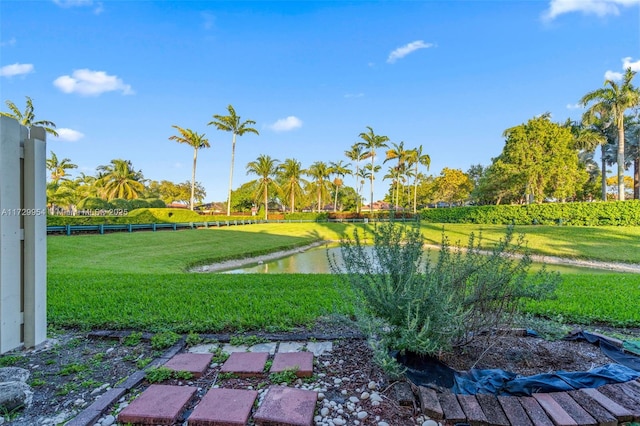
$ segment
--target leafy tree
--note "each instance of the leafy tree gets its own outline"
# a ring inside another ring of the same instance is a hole
[[[360,162],[365,158],[365,154],[362,145],[358,143],[354,143],[349,150],[345,151],[345,155],[347,158],[355,163],[355,169],[354,173],[352,173],[355,178],[356,182],[355,189],[357,195],[357,199],[360,200],[361,196],[363,183],[364,182],[360,175]],[[357,212],[360,213],[360,201],[358,201],[356,208]]]
[[[236,190],[232,191],[232,207],[233,211],[240,212],[250,212],[255,204],[255,196],[257,189],[257,181],[253,180],[242,185]]]
[[[615,124],[618,133],[617,138],[617,153],[618,199],[622,201],[625,197],[624,185],[625,143],[624,118],[626,110],[640,105],[640,90],[632,85],[632,80],[636,73],[629,68],[625,72],[621,84],[613,80],[609,79],[605,81],[605,87],[592,91],[583,96],[580,102],[585,106],[592,104],[587,111],[587,115],[593,110],[601,111],[604,110],[610,115]]]
[[[4,112],[0,112],[0,116],[4,116],[15,119],[20,122],[21,125],[30,128],[34,126],[41,127],[48,133],[54,136],[59,136],[56,130],[56,124],[50,121],[44,120],[35,121],[33,101],[30,97],[26,96],[26,104],[25,111],[21,112],[17,106],[12,101],[8,100],[5,102],[7,106],[11,111],[10,113]]]
[[[251,120],[247,120],[241,123],[241,117],[237,115],[235,110],[231,104],[227,108],[230,115],[213,115],[214,120],[208,123],[208,125],[214,125],[219,130],[230,132],[232,133],[232,150],[230,172],[228,193],[227,206],[227,216],[230,216],[231,212],[231,196],[234,164],[235,154],[236,136],[242,136],[246,133],[254,133],[259,136],[259,132],[254,128],[249,126],[255,125],[255,121]]]
[[[195,182],[197,158],[198,150],[204,148],[209,148],[210,146],[209,141],[205,138],[205,134],[199,134],[189,129],[185,129],[176,125],[172,125],[180,134],[169,137],[169,140],[173,140],[179,143],[189,145],[194,149],[193,162],[191,185],[190,205],[190,209],[194,211],[194,202],[196,182]]]
[[[302,185],[300,185],[307,182],[301,177],[306,172],[299,161],[295,159],[289,158],[284,161],[279,167],[278,173],[280,181],[280,186],[282,189],[284,197],[289,199],[289,209],[291,213],[295,212],[296,197],[301,197],[303,192]]]
[[[350,169],[349,171],[350,164],[343,164],[343,160],[336,162],[331,162],[329,166],[330,168],[330,173],[337,176],[332,180],[335,188],[334,199],[334,212],[338,211],[337,210],[338,197],[340,189],[344,184],[344,180],[343,179],[345,175],[350,174]]]
[[[415,148],[408,151],[407,160],[410,166],[413,165],[415,168],[413,173],[414,179],[414,186],[413,209],[413,214],[417,213],[417,189],[419,174],[418,170],[418,166],[421,165],[425,166],[428,172],[430,166],[431,160],[429,154],[423,154],[423,146],[421,145],[417,148]]]
[[[327,163],[320,161],[316,161],[307,170],[306,174],[314,179],[313,180],[309,187],[316,193],[317,199],[317,212],[320,212],[324,203],[323,202],[328,191],[329,178],[331,173],[331,170]]]
[[[59,160],[56,154],[51,150],[51,157],[46,160],[46,168],[51,172],[50,176],[52,181],[57,184],[61,180],[67,180],[67,170],[74,169],[78,167],[75,163],[74,165],[69,158],[65,158],[61,160]]]
[[[442,169],[440,176],[435,179],[435,196],[438,200],[446,202],[450,205],[455,204],[460,204],[469,198],[470,193],[472,189],[472,183],[468,176],[459,169],[450,169],[446,167]]]
[[[370,213],[373,214],[373,204],[374,184],[375,174],[380,168],[380,166],[375,167],[374,163],[377,149],[386,148],[389,137],[382,135],[377,135],[370,126],[367,126],[368,131],[358,134],[361,140],[359,143],[365,151],[363,159],[372,159],[367,174],[370,180]]]
[[[101,186],[103,191],[104,196],[108,201],[115,198],[134,199],[139,198],[140,193],[144,190],[144,178],[141,171],[135,171],[131,162],[127,160],[119,159],[114,159],[107,165],[102,165],[97,168],[100,175],[100,179],[97,179],[96,184]]]
[[[573,136],[569,129],[550,121],[548,114],[531,119],[527,123],[505,130],[506,141],[502,152],[494,162],[490,175],[497,180],[499,189],[502,193],[499,198],[507,195],[513,200],[524,194],[527,202],[530,198],[539,203],[549,196],[563,200],[575,195],[587,179],[586,172],[579,168],[578,158]]]
[[[256,160],[249,163],[246,165],[247,174],[253,174],[259,176],[257,182],[256,195],[261,192],[263,196],[265,215],[265,220],[268,220],[269,190],[271,188],[277,191],[280,191],[280,187],[274,179],[277,175],[278,171],[278,160],[274,159],[267,155],[260,155]]]
[[[619,189],[618,178],[616,175],[606,179],[608,199],[612,200],[616,198],[620,199],[619,198],[619,194],[617,192]],[[633,178],[625,175],[623,182],[623,186],[627,196],[631,196],[633,192]]]

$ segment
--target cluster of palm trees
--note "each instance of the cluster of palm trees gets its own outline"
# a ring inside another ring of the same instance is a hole
[[[233,180],[233,175],[235,156],[236,136],[241,136],[247,133],[254,133],[259,136],[259,132],[254,128],[249,126],[255,125],[255,121],[251,120],[241,121],[241,117],[237,115],[235,110],[232,105],[228,105],[228,115],[214,115],[212,121],[207,125],[213,125],[219,130],[230,132],[232,133],[232,150],[227,202],[227,216],[231,216],[231,195]],[[189,129],[184,129],[175,125],[173,127],[179,131],[180,135],[170,137],[169,139],[192,146],[194,150],[192,177],[192,193],[190,203],[190,209],[194,210],[195,173],[196,171],[197,153],[200,148],[209,148],[210,145],[204,134],[201,135]]]
[[[375,176],[383,166],[375,164],[377,152],[386,148],[384,162],[396,160],[385,177],[391,179],[397,208],[400,189],[400,185],[406,184],[409,178],[414,177],[413,212],[417,212],[417,187],[419,179],[423,177],[418,170],[420,164],[429,168],[430,156],[423,153],[423,147],[406,149],[403,142],[393,144],[392,148],[388,147],[389,137],[375,133],[368,125],[366,131],[359,134],[360,140],[344,153],[347,158],[355,163],[353,169],[351,163],[346,163],[342,160],[331,162],[316,161],[305,170],[299,161],[293,158],[286,159],[283,163],[266,155],[261,155],[254,161],[247,164],[247,174],[259,176],[254,182],[256,190],[256,199],[261,198],[264,205],[268,205],[270,194],[283,200],[288,200],[289,211],[294,212],[296,207],[296,200],[306,194],[315,194],[315,211],[322,211],[329,192],[333,188],[333,212],[338,210],[338,199],[346,175],[355,176],[356,208],[360,213],[362,198],[362,190],[366,179],[370,184],[370,213],[374,208],[373,197]],[[302,176],[307,176],[311,180],[306,180]]]
[[[640,106],[640,89],[632,85],[632,81],[636,73],[629,67],[625,72],[621,81],[610,79],[606,80],[603,87],[588,93],[581,98],[580,103],[587,108],[577,129],[577,139],[583,149],[587,152],[592,152],[600,145],[601,153],[602,198],[606,200],[606,165],[617,164],[617,170],[618,200],[625,200],[624,173],[630,162],[634,164],[634,198],[640,199],[640,118],[637,111]],[[626,114],[629,109],[635,110],[635,116]],[[628,139],[631,144],[625,144]]]

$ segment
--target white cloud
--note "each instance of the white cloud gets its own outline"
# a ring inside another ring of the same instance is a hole
[[[33,64],[25,64],[15,63],[15,64],[3,66],[0,70],[0,77],[13,77],[19,75],[23,75],[28,74],[34,72],[34,68]]]
[[[359,98],[364,97],[364,93],[348,93],[344,95],[344,98]]]
[[[619,72],[616,72],[609,70],[605,72],[604,77],[605,81],[608,80],[610,80],[615,81],[620,80],[623,78],[623,74]]]
[[[103,2],[95,2],[92,0],[53,0],[54,3],[60,7],[64,8],[79,7],[95,7],[93,11],[96,16],[104,11]]]
[[[59,135],[58,140],[71,142],[75,142],[81,139],[86,135],[78,131],[72,129],[66,128],[60,128],[56,130]]]
[[[130,95],[135,93],[132,89],[130,85],[124,83],[121,79],[116,76],[112,76],[103,71],[94,71],[87,69],[74,70],[72,76],[66,75],[59,77],[52,83],[64,93],[76,93],[86,96],[97,96],[105,92],[114,91],[121,91],[123,95]]]
[[[640,4],[640,0],[550,0],[549,7],[543,14],[543,19],[548,20],[553,20],[558,16],[567,13],[576,12],[580,12],[584,14],[594,14],[600,17],[608,15],[620,15],[620,6],[624,7],[628,7],[636,4]]]
[[[634,62],[632,62],[632,58],[630,57],[626,57],[622,59],[623,65],[623,69],[625,70],[630,67],[632,71],[636,71],[636,72],[640,71],[640,59]]]
[[[277,132],[281,132],[288,131],[301,127],[303,123],[300,119],[294,116],[289,116],[285,118],[277,120],[277,121],[269,126],[268,127],[272,130]]]
[[[577,103],[575,104],[567,104],[566,107],[567,109],[572,110],[578,109],[582,109],[584,107],[581,104]]]
[[[17,41],[15,37],[12,37],[12,38],[6,41],[2,41],[0,42],[0,46],[4,47],[7,46],[15,46],[15,45]]]
[[[433,47],[435,45],[432,43],[426,43],[422,40],[418,40],[409,43],[394,50],[390,53],[386,63],[393,63],[398,60],[415,51],[421,49]]]

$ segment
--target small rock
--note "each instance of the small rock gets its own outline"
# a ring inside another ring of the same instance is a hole
[[[353,403],[357,403],[359,402],[359,398],[354,396],[353,396],[349,398],[349,401]]]
[[[102,420],[101,425],[102,426],[110,426],[114,424],[116,420],[116,418],[112,415],[108,415]]]
[[[370,394],[367,392],[363,392],[360,397],[360,399],[365,400],[369,398]]]
[[[324,393],[320,392],[317,395],[317,396],[318,401],[322,401],[326,398],[325,397]]]
[[[341,418],[336,418],[334,419],[333,420],[333,424],[337,426],[342,426],[346,424],[346,420],[345,420]]]
[[[389,426],[389,424],[387,422],[381,421],[382,422],[378,422],[377,426]]]
[[[422,422],[422,426],[438,426],[438,423],[433,420],[428,420],[423,423]]]
[[[327,417],[330,412],[330,411],[327,407],[323,407],[320,411],[320,415],[323,417]]]
[[[370,381],[368,384],[368,388],[371,390],[375,390],[377,387],[377,383],[374,381]]]
[[[29,379],[30,375],[29,371],[23,368],[15,367],[5,367],[0,369],[0,382],[25,382]]]
[[[75,400],[73,404],[78,407],[79,407],[85,404],[85,400],[80,398],[79,398]]]
[[[340,385],[342,383],[342,379],[338,378],[334,379],[334,384],[336,385]]]
[[[8,412],[10,412],[19,407],[30,407],[33,397],[33,392],[30,386],[21,381],[12,381],[8,382],[0,383],[0,407]]]
[[[360,411],[359,413],[358,411],[357,418],[361,420],[362,420],[368,417],[368,413],[365,411]]]

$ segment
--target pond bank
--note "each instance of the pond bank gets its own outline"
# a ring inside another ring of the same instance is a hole
[[[320,241],[304,246],[297,247],[289,250],[282,250],[258,256],[244,258],[234,259],[217,263],[190,268],[189,272],[205,273],[216,272],[240,268],[254,264],[258,264],[287,257],[296,254],[324,245],[335,243],[335,241]],[[540,263],[583,267],[602,270],[608,270],[614,272],[619,272],[640,273],[640,264],[633,264],[582,259],[575,259],[543,255],[532,255],[530,257],[535,262]],[[440,245],[428,245],[425,248],[440,250]]]

